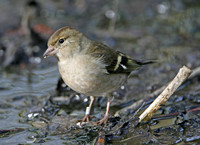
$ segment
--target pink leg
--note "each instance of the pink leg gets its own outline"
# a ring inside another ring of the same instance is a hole
[[[86,112],[84,117],[81,122],[89,122],[89,117],[91,108],[93,104],[95,98],[92,96],[90,96],[90,104],[87,108],[86,106]]]
[[[114,99],[110,100],[107,102],[107,106],[106,111],[104,118],[103,118],[96,123],[99,125],[101,125],[107,122],[109,117],[109,113],[111,102],[111,101]]]

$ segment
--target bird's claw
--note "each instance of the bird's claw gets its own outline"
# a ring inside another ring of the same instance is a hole
[[[107,123],[109,117],[107,116],[103,116],[105,117],[95,123],[98,125],[101,125]]]
[[[90,119],[89,115],[85,115],[83,119],[82,120],[78,120],[78,123],[76,123],[80,126],[84,125],[85,124],[90,122],[89,119]]]
[[[90,117],[88,116],[90,115],[85,115],[83,119],[82,118],[81,122],[89,122]]]

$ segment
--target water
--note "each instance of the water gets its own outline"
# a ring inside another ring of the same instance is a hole
[[[17,68],[12,68],[11,70],[7,71],[0,70],[0,89],[1,87],[0,94],[1,99],[0,106],[0,118],[1,130],[10,130],[20,128],[26,130],[19,133],[13,134],[15,135],[9,134],[8,136],[1,139],[1,143],[7,143],[11,144],[15,142],[16,143],[25,143],[28,141],[28,137],[33,133],[28,133],[28,128],[31,128],[31,124],[27,124],[26,120],[28,117],[29,112],[33,111],[33,107],[39,103],[45,100],[47,95],[53,94],[56,87],[58,76],[57,66],[46,69],[34,70],[21,69]]]
[[[18,63],[7,68],[0,67],[0,144],[30,144],[34,143],[43,144],[89,144],[93,143],[102,135],[105,142],[109,144],[200,144],[200,119],[199,110],[200,94],[199,75],[189,81],[179,88],[177,92],[166,102],[152,119],[148,122],[137,125],[137,121],[133,120],[129,120],[134,114],[137,109],[133,108],[123,112],[118,117],[112,116],[118,111],[133,104],[141,99],[146,99],[147,105],[145,105],[139,113],[141,113],[154,98],[147,98],[153,91],[161,87],[171,81],[182,66],[186,65],[192,69],[196,68],[200,66],[200,54],[199,47],[200,37],[199,26],[200,15],[199,11],[200,3],[197,1],[167,1],[162,2],[150,0],[151,1],[96,1],[92,2],[88,1],[57,1],[40,2],[40,15],[31,18],[31,25],[37,35],[26,38],[15,33],[18,30],[21,18],[23,14],[26,0],[16,1],[6,0],[8,1],[0,1],[0,9],[1,15],[0,20],[0,30],[1,42],[6,42],[7,46],[11,46],[14,53],[15,48],[26,52],[13,59]],[[49,34],[46,29],[38,29],[35,25],[41,23],[51,28],[51,31],[66,25],[78,28],[90,38],[103,42],[114,48],[123,52],[134,58],[143,59],[156,59],[158,63],[147,66],[133,73],[126,84],[113,93],[115,98],[111,106],[111,118],[107,126],[94,126],[92,123],[102,118],[104,115],[106,107],[106,98],[96,98],[91,114],[91,122],[82,128],[76,126],[77,119],[82,119],[86,107],[89,103],[89,97],[77,93],[68,88],[63,88],[58,91],[56,89],[59,78],[59,74],[54,58],[43,59],[42,55],[46,49],[46,45]],[[4,49],[9,47],[3,47],[0,42],[0,59],[4,62]]]

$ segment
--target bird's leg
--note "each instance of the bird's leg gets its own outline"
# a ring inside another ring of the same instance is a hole
[[[81,122],[89,122],[89,119],[90,111],[94,101],[94,97],[92,96],[90,96],[90,104],[87,108],[86,106],[86,112],[84,117]]]
[[[109,112],[111,103],[114,99],[114,96],[112,99],[107,102],[106,112],[104,118],[103,118],[97,122],[98,125],[102,125],[102,124],[107,122],[109,117]]]

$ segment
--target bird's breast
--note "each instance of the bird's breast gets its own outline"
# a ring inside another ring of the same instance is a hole
[[[118,87],[123,83],[126,78],[126,76],[122,75],[117,75],[109,76],[106,71],[105,66],[99,62],[88,56],[82,55],[84,56],[79,56],[67,59],[64,61],[59,61],[58,63],[58,67],[61,75],[64,81],[69,87],[78,92],[87,95],[97,96],[101,96],[107,94],[107,93],[112,91]],[[112,77],[111,81],[110,77]]]
[[[103,74],[103,69],[101,68],[93,62],[92,58],[82,55],[84,56],[76,56],[72,58],[67,59],[64,61],[59,61],[58,66],[60,73],[65,83],[71,88],[76,91],[80,93],[87,94],[87,93],[92,91],[93,90],[98,86],[100,82],[101,74]]]

